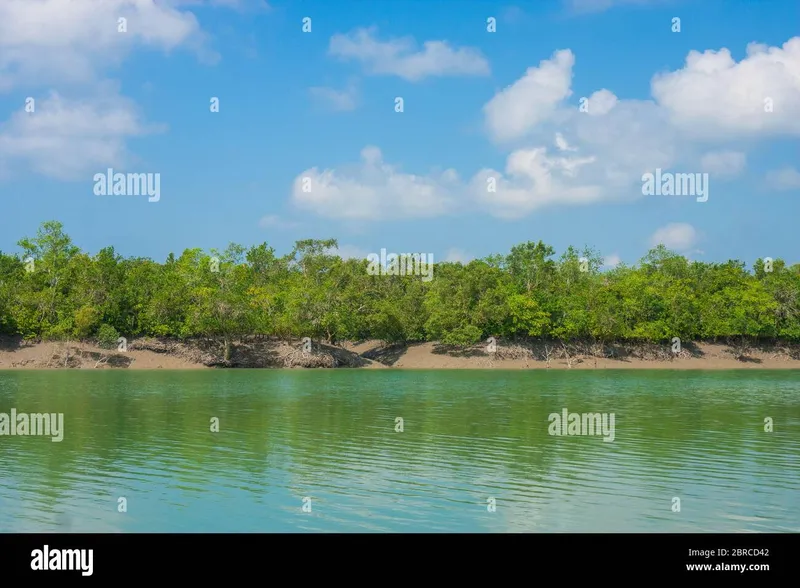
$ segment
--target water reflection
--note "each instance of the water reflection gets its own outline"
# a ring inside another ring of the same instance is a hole
[[[799,374],[792,372],[609,372],[309,371],[233,371],[159,372],[5,372],[0,375],[0,411],[64,412],[66,432],[61,444],[37,437],[0,437],[0,530],[26,532],[264,531],[597,532],[800,531],[798,456],[800,452]],[[606,444],[601,437],[550,437],[548,415],[563,410],[616,414],[615,442]],[[774,418],[774,432],[764,432],[764,418]],[[210,432],[211,418],[219,418],[220,432]],[[395,431],[395,418],[404,418],[404,432]],[[311,512],[302,512],[303,498],[311,498]],[[118,512],[120,496],[127,500],[127,512]],[[674,497],[680,498],[681,512],[672,512]]]

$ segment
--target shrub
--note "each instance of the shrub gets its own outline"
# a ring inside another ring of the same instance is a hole
[[[112,326],[106,324],[102,324],[97,331],[97,342],[99,346],[105,349],[110,349],[116,347],[120,336],[117,330]]]

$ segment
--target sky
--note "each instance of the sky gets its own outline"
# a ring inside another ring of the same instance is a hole
[[[233,242],[249,246],[266,242],[283,255],[299,240],[335,238],[343,258],[381,252],[433,254],[435,261],[465,261],[507,251],[518,243],[542,240],[561,253],[569,246],[595,248],[609,266],[635,263],[658,242],[697,261],[742,260],[750,267],[758,257],[800,262],[796,227],[800,212],[800,6],[796,0],[543,0],[516,4],[478,0],[340,0],[336,2],[261,0],[0,0],[0,251],[18,253],[17,240],[35,234],[42,221],[59,220],[78,246],[92,254],[109,245],[125,256],[162,260],[187,248],[220,249]],[[158,174],[161,188],[157,202],[141,194],[95,194],[95,176],[112,168],[115,173]],[[643,174],[708,174],[707,180],[674,195],[643,194]]]

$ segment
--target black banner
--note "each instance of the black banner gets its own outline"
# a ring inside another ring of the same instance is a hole
[[[26,577],[59,581],[71,576],[81,582],[170,578],[203,581],[260,578],[253,573],[276,571],[287,580],[335,579],[369,574],[374,582],[402,580],[415,582],[437,574],[473,580],[511,578],[519,575],[543,579],[554,573],[569,583],[578,578],[616,580],[630,578],[694,577],[735,579],[755,584],[765,579],[788,579],[796,575],[798,534],[383,534],[0,534],[0,560],[4,580]]]

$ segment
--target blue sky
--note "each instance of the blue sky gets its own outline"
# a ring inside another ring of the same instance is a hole
[[[165,257],[190,247],[221,248],[231,241],[251,245],[266,241],[283,254],[300,238],[336,238],[345,257],[381,251],[434,253],[434,260],[464,260],[508,251],[516,243],[541,239],[561,252],[569,245],[595,247],[609,262],[635,263],[658,241],[703,262],[771,257],[798,263],[796,225],[800,208],[800,6],[796,1],[742,2],[735,0],[546,0],[516,4],[473,0],[425,2],[416,0],[265,2],[244,0],[5,0],[0,6],[0,248],[9,253],[44,220],[59,219],[78,246],[93,253],[110,244],[125,256]],[[95,196],[92,177],[110,167],[119,172],[161,174],[161,199],[150,203],[146,196]],[[709,173],[708,196],[642,196],[642,174],[657,168],[674,173]],[[219,97],[219,112],[210,112],[210,98]],[[35,112],[24,111],[28,97],[35,98]],[[126,17],[127,32],[118,32],[118,17]],[[496,18],[496,32],[487,31],[487,18]],[[311,17],[311,32],[303,32],[303,17]],[[588,97],[588,113],[578,107]]]

